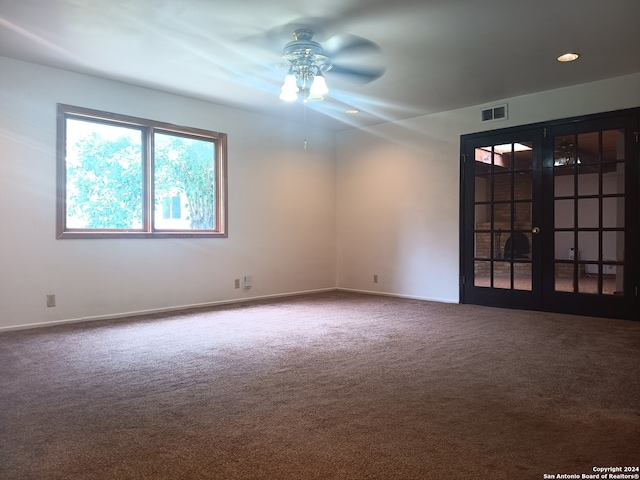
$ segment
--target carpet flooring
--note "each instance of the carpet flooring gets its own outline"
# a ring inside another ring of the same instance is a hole
[[[640,466],[640,322],[449,304],[343,292],[324,293],[142,317],[5,332],[0,334],[0,480],[246,479],[475,479],[502,480],[556,478],[560,475],[594,474],[594,468]]]

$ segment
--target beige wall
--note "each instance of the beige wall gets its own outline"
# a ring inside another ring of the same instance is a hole
[[[106,316],[330,288],[335,288],[335,133],[320,129],[308,128],[308,150],[303,150],[303,126],[156,91],[38,66],[0,57],[0,260],[0,328],[21,325]],[[55,240],[55,150],[57,102],[228,133],[229,233],[228,239],[157,239]],[[251,274],[254,286],[248,291],[234,289],[234,279]],[[57,307],[46,308],[46,294],[56,294]]]
[[[509,104],[509,120],[485,125],[479,121],[482,106],[430,115],[362,130],[348,130],[337,134],[323,129],[308,128],[309,150],[302,149],[303,126],[157,91],[20,62],[0,57],[0,274],[0,328],[112,316],[339,287],[451,302],[458,302],[459,140],[461,134],[598,112],[640,106],[640,74],[507,100]],[[57,102],[229,133],[229,239],[55,240],[55,115]],[[247,274],[254,278],[251,291],[234,290],[234,280]],[[46,308],[46,294],[56,294],[57,307]],[[373,275],[379,275],[379,283],[373,284]]]
[[[461,135],[501,128],[640,106],[640,75],[631,75],[614,79],[497,101],[493,104],[424,116],[400,122],[383,124],[364,130],[350,130],[337,135],[338,166],[337,175],[338,215],[338,287],[456,303],[459,297],[459,144]],[[508,102],[509,119],[501,122],[481,122],[481,109]],[[373,283],[373,276],[377,274],[379,283]]]

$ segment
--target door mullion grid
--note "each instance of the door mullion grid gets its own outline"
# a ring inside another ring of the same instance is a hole
[[[494,282],[495,272],[495,231],[495,190],[496,186],[495,181],[495,148],[492,144],[491,151],[491,163],[490,167],[491,189],[491,210],[490,233],[489,271],[489,286],[491,289],[495,288]]]
[[[515,168],[514,164],[515,160],[513,148],[515,144],[511,143],[511,148],[510,171],[509,173],[511,186],[510,191],[510,231],[509,235],[513,238],[514,236],[516,212],[515,199],[515,176],[514,174]],[[510,284],[510,289],[514,290],[514,247],[511,250],[511,256],[509,260]]]
[[[533,167],[534,189],[532,193],[532,225],[540,224],[543,234],[531,244],[537,248],[538,256],[532,259],[532,269],[539,274],[533,276],[533,290],[540,295],[539,300],[529,303],[533,308],[551,311],[611,316],[615,318],[637,318],[639,304],[637,291],[640,271],[640,254],[636,249],[640,227],[638,187],[640,183],[640,145],[632,137],[640,122],[640,108],[635,108],[624,111],[603,113],[537,124],[463,136],[463,141],[483,146],[491,146],[491,167],[485,170],[493,180],[497,172],[505,176],[507,172],[498,172],[496,166],[496,145],[510,143],[516,138],[530,133],[539,146],[538,163]],[[475,288],[467,273],[466,278],[472,292],[471,298],[483,304],[499,306],[521,306],[529,300],[525,292],[506,292],[495,288],[497,284],[495,278],[497,260],[509,264],[510,282],[513,289],[516,276],[512,258],[497,258],[497,220],[495,214],[497,198],[495,181],[485,202],[491,205],[491,219],[488,227],[481,227],[489,229],[491,250],[488,256],[490,275],[489,288]],[[573,138],[574,159],[572,178],[563,177],[563,184],[568,189],[572,183],[574,192],[565,194],[553,189],[558,176],[568,172],[554,172],[554,138],[564,136],[567,143]],[[610,157],[609,153],[612,147],[609,129],[625,133],[625,170],[620,169],[626,185],[623,193],[610,184],[610,162],[620,164],[622,157]],[[514,172],[513,168],[509,173],[512,182],[511,189],[510,209],[501,207],[502,219],[507,211],[511,212],[510,233],[517,227],[515,220],[516,209]],[[577,164],[578,136],[593,132],[590,141],[585,137],[591,158],[584,158],[585,164]],[[572,265],[571,273],[572,285],[557,289],[558,265]],[[597,265],[597,284],[581,286],[580,270],[593,271],[587,265]],[[609,277],[605,278],[608,265],[617,265],[617,275],[624,275],[612,294],[609,290]],[[625,219],[610,218],[618,198],[624,201]],[[566,258],[561,252],[554,252],[554,245],[561,247],[570,242],[575,250],[573,259]],[[558,198],[562,201],[564,211],[561,224],[554,223],[554,214]],[[588,179],[593,191],[579,189],[585,175],[593,175],[597,172],[597,179],[593,176]],[[624,239],[624,246],[617,247],[614,254],[609,245],[621,234]],[[470,229],[465,235],[480,227],[473,222],[469,222]],[[586,210],[599,209],[589,217]],[[474,267],[473,262],[464,264]]]
[[[579,240],[579,203],[578,199],[579,191],[579,168],[576,162],[574,160],[574,165],[573,180],[574,184],[573,191],[574,214],[573,227],[574,240],[573,279],[573,293],[577,293],[579,290],[580,256],[579,258],[580,247],[578,242]],[[573,134],[573,150],[572,155],[575,160],[577,157],[577,134]]]
[[[598,131],[598,189],[599,220],[598,227],[598,268],[598,295],[603,295],[604,268],[603,259],[603,240],[604,242],[603,233],[604,220],[603,197],[603,166],[602,162],[603,158],[603,142],[602,131],[600,128]]]

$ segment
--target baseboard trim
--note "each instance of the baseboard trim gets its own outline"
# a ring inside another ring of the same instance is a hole
[[[112,314],[92,316],[35,323],[23,325],[19,325],[0,327],[0,332],[20,330],[53,326],[58,325],[105,320],[110,320],[154,314],[184,311],[197,308],[202,308],[226,305],[246,303],[256,301],[282,298],[317,293],[336,291],[338,289],[330,288],[318,289],[252,297],[246,297],[239,299],[234,299],[209,302],[171,307],[167,307],[155,309],[150,309]]]
[[[49,327],[50,326],[105,320],[113,320],[154,314],[184,311],[197,308],[203,308],[226,305],[239,304],[256,301],[283,298],[302,295],[335,291],[340,291],[372,295],[383,296],[444,303],[459,303],[458,301],[429,297],[405,295],[395,293],[336,287],[326,288],[260,296],[248,297],[195,304],[168,307],[110,314],[42,322],[23,325],[19,325],[0,327],[0,332]]]
[[[357,293],[373,295],[386,296],[398,298],[403,298],[416,300],[429,301],[441,303],[445,303],[454,304],[460,303],[458,300],[444,299],[433,297],[427,297],[407,295],[400,294],[387,292],[373,291],[356,289],[344,288],[339,287],[335,290],[340,291]]]

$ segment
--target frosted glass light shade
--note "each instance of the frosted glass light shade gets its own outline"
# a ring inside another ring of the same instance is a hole
[[[327,94],[329,91],[324,76],[319,74],[314,77],[313,83],[310,88],[310,94],[314,96],[321,96]]]
[[[297,100],[298,94],[294,91],[287,91],[283,89],[279,97],[280,99],[284,101],[291,102]]]
[[[299,91],[299,89],[297,85],[297,81],[295,76],[291,74],[289,74],[285,76],[284,82],[281,88],[282,92],[291,92],[295,93]]]

